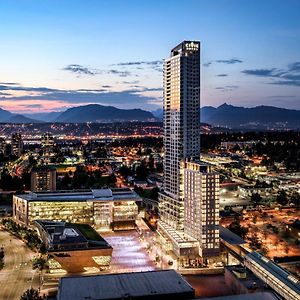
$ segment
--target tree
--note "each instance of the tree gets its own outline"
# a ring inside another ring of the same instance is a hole
[[[248,228],[241,226],[240,222],[238,221],[240,220],[236,220],[234,221],[229,225],[228,229],[239,236],[243,238],[245,238],[246,235],[248,231]]]
[[[253,249],[257,249],[261,248],[262,243],[261,242],[258,237],[257,233],[255,232],[254,232],[251,237],[250,240],[250,247]]]
[[[47,261],[47,260],[41,257],[37,258],[35,258],[32,263],[32,267],[33,269],[37,269],[42,272],[43,270],[47,269],[48,266]]]
[[[39,294],[38,290],[36,290],[32,288],[28,289],[27,289],[20,298],[20,300],[42,300],[42,298]]]
[[[289,202],[288,201],[287,195],[285,191],[281,190],[278,194],[276,199],[278,204],[285,205]]]
[[[291,196],[290,201],[292,203],[296,206],[300,206],[300,194],[297,192],[293,192]]]
[[[144,162],[144,160],[136,169],[136,178],[139,180],[146,180],[149,174],[149,170],[146,166]]]
[[[251,196],[251,202],[255,205],[253,206],[258,206],[261,202],[262,198],[259,193],[253,193]]]

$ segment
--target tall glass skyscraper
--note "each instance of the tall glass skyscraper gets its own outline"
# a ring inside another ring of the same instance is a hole
[[[165,60],[164,67],[164,180],[163,192],[159,196],[160,203],[160,214],[159,231],[170,243],[170,248],[180,256],[193,256],[198,255],[202,256],[203,252],[199,248],[203,246],[202,239],[206,233],[207,208],[209,207],[209,219],[213,226],[208,226],[218,240],[218,218],[214,218],[218,210],[218,190],[218,183],[219,179],[217,174],[212,173],[211,169],[200,162],[200,41],[184,41],[172,49],[170,57]],[[209,197],[202,181],[205,179],[204,174],[210,173],[213,184],[210,184]],[[218,242],[208,242],[209,247],[218,247]],[[195,172],[200,173],[195,176]]]

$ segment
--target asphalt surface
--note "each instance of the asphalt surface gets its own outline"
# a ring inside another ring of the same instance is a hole
[[[5,266],[0,272],[0,299],[11,300],[17,299],[18,300],[25,290],[31,287],[38,288],[39,282],[38,275],[36,271],[32,270],[31,260],[35,254],[27,248],[24,243],[11,235],[7,232],[0,229],[0,246],[5,248],[4,249],[5,256],[4,260]]]

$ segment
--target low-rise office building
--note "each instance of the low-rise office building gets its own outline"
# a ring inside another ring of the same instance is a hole
[[[49,261],[50,272],[61,271],[65,271],[69,273],[75,273],[93,270],[101,271],[109,269],[113,249],[92,227],[86,224],[75,224],[71,223],[36,220],[35,225],[41,238],[45,245],[50,258]]]
[[[83,223],[92,225],[98,229],[104,229],[123,230],[135,228],[135,221],[138,215],[138,207],[136,203],[142,200],[135,192],[127,188],[117,188],[115,189],[100,189],[90,190],[68,191],[44,192],[34,192],[18,195],[14,195],[13,200],[13,214],[14,220],[28,226],[33,225],[34,221],[43,219],[46,220],[71,222],[72,223]]]

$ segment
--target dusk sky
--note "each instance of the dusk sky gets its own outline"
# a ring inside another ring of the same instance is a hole
[[[300,0],[277,0],[232,0],[206,1],[202,0],[176,1],[109,0],[105,1],[80,0],[1,0],[0,7],[0,107],[15,112],[35,112],[63,110],[71,106],[95,103],[123,108],[139,108],[154,110],[162,106],[162,60],[168,57],[171,49],[183,40],[200,40],[202,51],[202,87],[201,106],[211,105],[217,106],[225,102],[230,104],[250,107],[258,105],[271,105],[280,107],[300,109]]]

